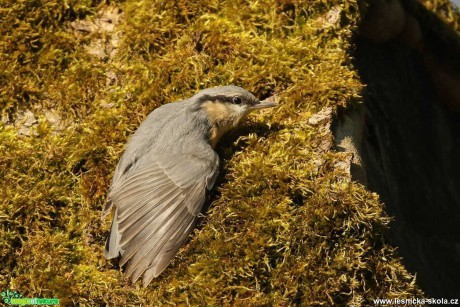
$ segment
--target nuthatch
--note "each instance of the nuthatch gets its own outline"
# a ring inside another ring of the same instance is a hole
[[[107,216],[113,206],[115,211],[109,235],[106,242],[104,255],[108,259],[121,256],[119,263],[121,267],[127,263],[125,274],[135,283],[142,274],[144,288],[166,268],[193,228],[205,201],[206,191],[213,187],[218,173],[219,158],[214,149],[218,140],[224,133],[237,126],[245,116],[253,110],[276,106],[275,103],[260,101],[248,91],[236,86],[224,86],[202,90],[192,97],[184,100],[164,105],[156,109],[145,119],[131,138],[116,168],[103,216]]]

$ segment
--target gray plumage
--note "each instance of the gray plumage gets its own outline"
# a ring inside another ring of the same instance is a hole
[[[109,259],[120,256],[120,266],[127,265],[126,274],[135,282],[143,273],[143,285],[146,286],[165,269],[192,230],[205,201],[206,193],[214,184],[218,173],[219,159],[213,147],[222,133],[236,126],[244,116],[254,109],[275,106],[271,103],[259,102],[253,95],[241,88],[234,86],[226,86],[203,90],[189,99],[164,105],[153,111],[142,123],[126,145],[126,149],[116,168],[103,216],[107,215],[113,207],[115,212],[105,248],[105,257]]]

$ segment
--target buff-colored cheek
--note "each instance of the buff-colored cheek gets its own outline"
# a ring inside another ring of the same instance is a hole
[[[210,101],[203,103],[203,108],[205,109],[208,114],[208,118],[209,118],[211,123],[219,122],[223,121],[228,118],[231,114],[231,110],[225,105],[224,104]]]
[[[233,105],[226,104],[222,103],[209,101],[204,103],[203,107],[206,111],[211,125],[211,129],[209,139],[211,146],[214,148],[221,137],[225,133],[229,130],[235,127],[239,120],[240,114],[239,110]]]

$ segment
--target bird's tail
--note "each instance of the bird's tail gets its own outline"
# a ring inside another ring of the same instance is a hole
[[[121,237],[118,230],[117,214],[117,210],[115,210],[115,211],[110,232],[106,240],[104,255],[106,259],[109,259],[118,257],[121,251],[120,246],[119,247]]]

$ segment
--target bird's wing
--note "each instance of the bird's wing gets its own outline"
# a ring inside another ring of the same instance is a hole
[[[203,156],[174,154],[162,155],[150,153],[139,160],[121,180],[117,180],[112,187],[108,197],[115,209],[115,213],[110,234],[106,243],[105,254],[107,258],[113,258],[121,254],[120,266],[128,263],[126,273],[135,282],[144,273],[143,282],[144,286],[148,285],[153,278],[157,276],[164,270],[187,237],[193,229],[197,214],[201,211],[205,198],[206,189],[210,189],[214,183],[218,170],[218,156],[213,153],[212,157],[204,158]]]

